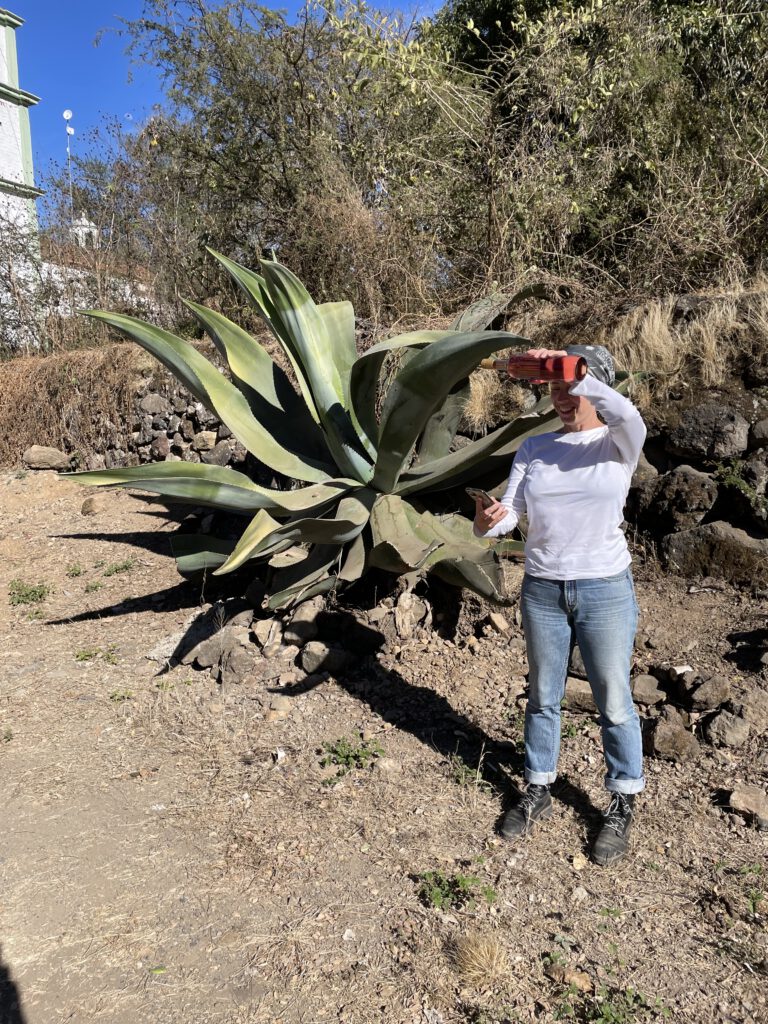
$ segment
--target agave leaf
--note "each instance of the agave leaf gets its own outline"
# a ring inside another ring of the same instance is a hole
[[[501,604],[510,604],[510,598],[504,590],[503,575],[500,566],[492,553],[485,560],[472,555],[468,557],[444,558],[432,568],[433,573],[455,586],[466,587],[488,600]]]
[[[391,386],[388,398],[388,408],[383,412],[379,435],[379,450],[372,485],[384,493],[392,491],[410,456],[414,444],[435,409],[449,390],[475,367],[481,358],[513,344],[528,343],[523,339],[505,332],[482,332],[471,334],[457,334],[451,332],[437,345],[431,345],[418,352],[400,372]]]
[[[336,351],[336,340],[329,328],[337,325],[342,313],[337,307],[321,313],[302,283],[286,268],[275,262],[263,262],[264,275],[284,340],[291,348],[308,382],[326,437],[328,445],[342,471],[366,483],[372,475],[371,460],[366,453],[346,405],[346,389],[342,381],[340,366],[347,367],[350,359],[348,338],[342,342],[340,355]]]
[[[246,331],[221,314],[197,303],[183,300],[209,335],[227,362],[233,375],[241,384],[253,413],[282,446],[294,451],[305,451],[330,463],[332,459],[319,426],[312,417],[305,401],[297,394],[285,372],[275,363],[260,343]]]
[[[273,584],[273,592],[268,603],[270,608],[279,607],[289,598],[296,598],[311,585],[327,577],[330,569],[339,559],[342,548],[338,545],[315,545],[306,557],[300,561],[275,573]]]
[[[418,569],[435,572],[446,577],[452,576],[452,580],[496,601],[503,600],[503,578],[499,560],[493,548],[486,542],[474,537],[471,523],[466,517],[458,515],[436,516],[428,512],[420,512],[394,494],[380,497],[372,511],[371,524],[375,545],[371,554],[371,563],[387,570],[401,573]],[[480,567],[476,573],[470,566]]]
[[[354,308],[349,301],[318,303],[315,308],[324,326],[324,331],[328,341],[331,355],[339,376],[344,407],[349,409],[349,378],[351,369],[357,357]]]
[[[316,595],[330,591],[335,587],[337,580],[335,575],[331,574],[307,585],[290,589],[274,595],[268,601],[268,607],[273,610],[283,607],[291,607],[300,602],[305,601]]]
[[[298,382],[300,390],[312,418],[319,424],[320,418],[309,385],[302,368],[283,333],[280,322],[270,298],[265,279],[255,272],[244,267],[218,252],[209,248],[211,255],[220,262],[240,287],[269,327],[285,352],[290,361]]]
[[[441,542],[424,562],[423,568],[459,586],[466,586],[482,596],[498,602],[505,602],[503,574],[499,558],[494,547],[487,542],[474,536],[471,522],[464,516],[456,514],[441,516],[436,516],[428,512],[419,513],[417,529],[424,538],[431,536]]]
[[[501,449],[508,453],[507,445],[515,440],[519,446],[527,437],[550,431],[557,418],[548,397],[539,402],[532,412],[513,420],[487,435],[472,442],[459,450],[432,461],[414,464],[408,472],[401,475],[395,492],[402,495],[445,489],[461,484],[477,475],[478,471],[486,471],[488,458]]]
[[[418,331],[404,334],[377,344],[365,351],[355,362],[352,368],[350,383],[350,396],[351,404],[357,419],[368,437],[375,441],[380,436],[376,415],[379,376],[386,357],[392,352],[405,348],[421,348],[450,336],[455,332],[448,331]]]
[[[97,486],[123,486],[144,490],[171,498],[238,512],[250,513],[262,508],[280,516],[293,515],[311,510],[318,511],[336,501],[343,495],[360,486],[357,481],[343,478],[292,490],[280,491],[262,487],[252,482],[247,476],[232,469],[195,463],[165,462],[138,466],[65,474],[81,483]]]
[[[412,506],[395,495],[381,495],[375,503],[371,512],[371,527],[373,546],[370,557],[371,564],[388,571],[401,573],[421,568],[427,559],[442,542],[433,536],[424,538],[418,530],[418,514]]]
[[[216,569],[225,562],[234,547],[234,541],[203,535],[175,534],[170,539],[171,550],[175,559],[178,572],[185,577],[194,577],[205,571]]]
[[[241,391],[190,345],[168,332],[129,316],[87,310],[88,315],[107,323],[126,334],[154,355],[180,379],[182,383],[219,417],[246,448],[262,462],[278,473],[297,479],[320,482],[334,475],[334,467],[309,458],[303,459],[280,445],[254,415]]]
[[[511,307],[529,298],[547,298],[549,294],[547,287],[542,284],[534,284],[524,288],[512,295],[496,293],[474,302],[458,316],[452,325],[452,329],[461,332],[474,332],[488,328],[497,317]]]
[[[262,554],[277,543],[284,541],[341,545],[356,537],[367,523],[376,494],[369,489],[361,488],[340,500],[335,516],[324,518],[305,518],[293,519],[282,526],[264,511],[258,512],[243,534],[228,561],[217,570],[217,575],[232,571],[248,559]]]
[[[416,464],[418,465],[432,461],[448,454],[469,396],[470,390],[468,379],[459,382],[448,394],[442,404],[428,420],[420,439]]]
[[[338,575],[338,579],[347,582],[353,582],[361,578],[365,570],[366,564],[366,549],[365,536],[362,531],[346,548]]]
[[[470,392],[469,380],[461,382],[452,389],[443,403],[429,419],[420,439],[417,461],[422,463],[448,455]],[[548,295],[545,285],[536,284],[525,288],[513,295],[497,294],[486,297],[473,304],[455,319],[451,329],[461,332],[474,332],[489,328],[498,315],[523,300],[531,297],[544,298]]]
[[[328,302],[316,307],[330,341],[341,380],[343,396],[343,405],[350,415],[355,432],[371,462],[375,461],[376,453],[375,441],[376,434],[369,435],[359,421],[351,401],[350,388],[351,369],[357,358],[354,310],[350,302]]]

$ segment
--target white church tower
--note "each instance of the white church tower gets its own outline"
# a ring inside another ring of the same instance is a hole
[[[16,31],[23,23],[23,19],[0,6],[0,220],[11,221],[22,229],[37,231],[37,217],[35,201],[43,192],[35,187],[29,115],[29,107],[39,102],[39,97],[20,88],[16,44]]]

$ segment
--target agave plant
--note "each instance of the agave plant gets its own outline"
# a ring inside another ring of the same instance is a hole
[[[372,566],[398,574],[430,572],[500,603],[505,599],[498,547],[473,537],[470,519],[452,510],[441,514],[435,495],[481,478],[504,479],[514,453],[526,436],[549,429],[554,415],[549,402],[456,451],[451,451],[471,373],[481,359],[501,349],[528,345],[527,341],[508,332],[481,330],[511,302],[537,293],[530,288],[514,297],[496,295],[470,308],[449,330],[412,332],[385,341],[357,356],[353,308],[349,302],[315,303],[300,281],[278,261],[265,261],[259,274],[213,252],[242,289],[285,352],[294,372],[299,390],[255,338],[221,314],[194,302],[186,303],[227,364],[227,376],[188,343],[166,331],[129,316],[93,311],[88,313],[128,335],[167,366],[199,401],[209,408],[258,461],[287,483],[288,489],[261,486],[234,469],[184,462],[170,462],[76,474],[81,482],[100,486],[121,485],[251,517],[238,541],[179,535],[173,541],[179,570],[185,575],[205,569],[222,575],[253,561],[271,564],[268,605],[275,609],[360,578]],[[399,351],[400,369],[388,386],[379,415],[380,377],[386,357]]]

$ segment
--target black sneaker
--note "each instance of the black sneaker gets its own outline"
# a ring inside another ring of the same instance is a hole
[[[502,823],[501,834],[508,839],[512,839],[527,835],[531,830],[536,821],[549,818],[552,814],[553,808],[549,787],[545,785],[529,784],[523,792],[519,803],[507,813]]]
[[[612,864],[624,857],[628,850],[630,833],[634,815],[633,809],[634,795],[614,793],[609,808],[604,814],[603,824],[592,851],[592,860],[598,864],[605,866]]]

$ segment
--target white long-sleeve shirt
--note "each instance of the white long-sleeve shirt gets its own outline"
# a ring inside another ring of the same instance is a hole
[[[549,433],[526,439],[518,449],[501,502],[509,511],[504,519],[485,534],[475,528],[476,536],[497,537],[514,530],[522,514],[527,513],[528,531],[525,548],[525,571],[534,576],[559,580],[593,579],[617,575],[632,562],[624,534],[620,528],[629,485],[646,437],[646,428],[636,406],[612,388],[589,375],[569,388],[570,393],[589,399],[605,422],[605,426],[583,431]]]

